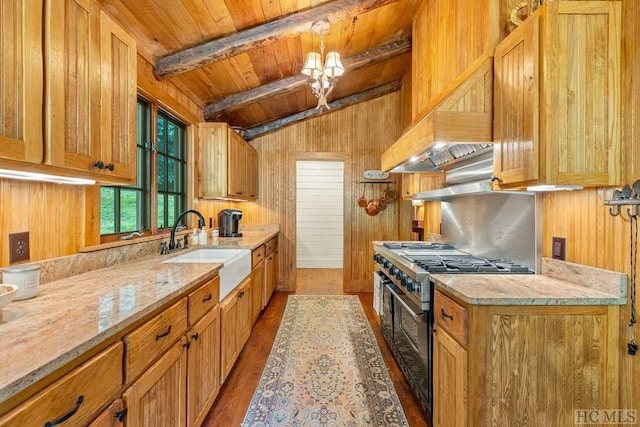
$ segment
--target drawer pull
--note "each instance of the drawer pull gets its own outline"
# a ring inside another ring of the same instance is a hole
[[[212,299],[212,295],[210,292],[207,297],[203,298],[202,301],[204,303],[211,300]]]
[[[66,414],[59,418],[53,421],[46,422],[43,427],[51,427],[62,423],[71,418],[78,410],[83,402],[84,398],[82,394],[77,398],[76,402],[76,406],[72,409]]]
[[[443,308],[441,308],[441,315],[443,318],[447,318],[453,321],[453,315],[450,315],[445,312]]]
[[[167,330],[167,331],[161,334],[157,334],[155,340],[156,338],[156,341],[160,339],[161,338],[165,337],[170,334],[172,326],[170,324]]]

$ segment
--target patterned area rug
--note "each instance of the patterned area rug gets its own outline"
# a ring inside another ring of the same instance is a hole
[[[263,374],[242,425],[247,426],[407,426],[408,424],[389,376],[372,330],[357,296],[308,296],[290,295],[288,299],[283,318]]]

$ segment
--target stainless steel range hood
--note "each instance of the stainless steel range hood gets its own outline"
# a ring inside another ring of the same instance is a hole
[[[446,177],[443,189],[433,190],[418,193],[413,196],[413,200],[436,201],[440,201],[459,196],[489,193],[493,191],[491,179],[493,172],[493,158],[492,147],[489,146],[475,156],[456,163],[455,167],[446,171]]]

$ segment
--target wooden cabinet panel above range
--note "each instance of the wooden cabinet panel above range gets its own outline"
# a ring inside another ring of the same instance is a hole
[[[474,64],[476,60],[484,55],[490,55],[497,41],[498,13],[498,0],[423,0],[414,17],[412,27],[412,85],[413,89],[412,108],[412,117],[414,122],[429,111],[434,102],[447,90],[457,77],[461,75]]]

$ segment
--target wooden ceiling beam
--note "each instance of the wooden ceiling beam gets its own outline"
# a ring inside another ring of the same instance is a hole
[[[257,126],[247,129],[243,136],[245,140],[250,140],[269,132],[271,132],[283,127],[306,119],[312,117],[321,115],[326,112],[331,112],[362,102],[377,98],[386,94],[400,90],[401,86],[401,80],[396,80],[341,99],[330,103],[329,110],[325,110],[316,108],[310,109]]]
[[[201,67],[210,63],[223,60],[251,50],[256,49],[310,30],[312,23],[318,20],[326,19],[331,23],[348,19],[385,5],[399,1],[397,0],[335,0],[315,7],[291,14],[279,19],[262,24],[255,27],[209,41],[175,53],[170,54],[158,59],[154,67],[154,76],[159,80],[178,75]]]
[[[292,92],[298,88],[307,84],[307,76],[300,74],[290,76],[241,92],[230,95],[210,103],[205,106],[203,113],[205,120],[212,120],[219,116],[242,108],[252,103],[260,101],[273,96],[280,95]],[[347,72],[359,69],[411,51],[411,38],[409,37],[383,45],[379,45],[353,56],[345,58],[342,61]]]

